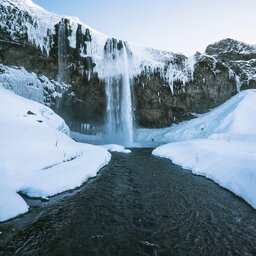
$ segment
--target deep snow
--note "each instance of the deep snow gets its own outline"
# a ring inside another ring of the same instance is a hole
[[[186,169],[192,170],[194,174],[206,176],[214,181],[223,187],[228,189],[248,202],[252,207],[256,208],[256,143],[256,90],[243,91],[212,111],[192,120],[173,126],[173,127],[151,132],[144,130],[140,132],[140,139],[144,138],[150,142],[152,139],[157,142],[166,143],[173,142],[156,148],[153,152],[154,155],[167,158]]]
[[[21,192],[33,197],[48,197],[64,191],[79,186],[91,176],[95,176],[99,169],[108,163],[111,156],[105,148],[90,145],[77,143],[67,136],[69,134],[69,130],[62,118],[58,116],[49,108],[39,103],[23,98],[4,88],[0,84],[0,102],[1,102],[0,115],[1,120],[0,131],[0,221],[3,221],[28,211],[28,205],[17,192]]]

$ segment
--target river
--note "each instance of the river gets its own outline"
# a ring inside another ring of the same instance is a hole
[[[0,254],[5,256],[12,255],[54,256],[61,255],[106,256],[169,255],[256,255],[256,212],[241,199],[204,177],[196,176],[165,159],[161,159],[151,155],[152,149],[133,149],[131,154],[113,153],[111,163],[102,169],[96,178],[91,179],[80,188],[51,198],[50,202],[42,202],[38,200],[27,200],[31,207],[30,212],[13,220],[0,224]]]

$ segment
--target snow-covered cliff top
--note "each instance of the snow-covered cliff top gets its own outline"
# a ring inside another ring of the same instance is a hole
[[[2,0],[0,4],[0,29],[8,33],[12,40],[22,42],[28,40],[29,43],[36,46],[43,52],[48,55],[54,44],[53,36],[57,33],[55,26],[59,24],[65,19],[68,20],[67,24],[70,34],[68,37],[70,48],[77,48],[77,39],[76,34],[79,24],[81,27],[81,31],[84,36],[89,30],[91,40],[85,42],[83,46],[79,49],[81,57],[90,57],[95,65],[93,72],[97,73],[100,79],[104,79],[108,76],[116,76],[122,74],[122,64],[123,59],[122,52],[116,49],[111,49],[110,58],[106,62],[106,56],[105,47],[110,38],[106,35],[95,30],[81,21],[77,18],[73,17],[58,15],[47,11],[34,3],[30,0]],[[138,47],[125,42],[125,47],[128,47],[129,67],[129,71],[130,79],[144,72],[159,72],[161,76],[170,87],[173,92],[174,83],[178,81],[184,85],[193,79],[194,66],[197,61],[196,55],[189,58],[180,54],[148,48]],[[232,63],[226,63],[228,61],[249,60],[256,57],[256,46],[247,44],[231,39],[224,39],[207,47],[205,56],[212,56],[219,61],[224,61],[232,72],[235,70],[235,74],[240,76],[243,72],[238,72],[243,66]],[[254,69],[246,68],[250,70],[250,75],[243,74],[243,77],[254,77]],[[116,60],[113,55],[118,57]],[[108,67],[111,63],[111,68]]]
[[[23,41],[27,39],[31,44],[36,46],[49,55],[50,50],[53,46],[52,36],[56,34],[55,25],[60,23],[63,19],[67,19],[69,28],[72,34],[68,36],[70,47],[76,48],[76,32],[79,24],[80,26],[84,35],[88,29],[91,37],[91,41],[86,42],[86,55],[84,55],[84,49],[81,49],[81,57],[91,57],[96,65],[94,72],[98,73],[100,78],[104,78],[105,72],[104,60],[105,56],[104,48],[109,38],[105,34],[98,32],[82,22],[77,18],[58,15],[47,11],[34,3],[30,0],[2,0],[0,4],[1,11],[0,14],[0,28],[8,33],[13,40]],[[193,78],[193,58],[189,59],[180,54],[174,54],[169,52],[146,48],[133,46],[127,43],[126,44],[131,53],[130,60],[130,76],[134,77],[139,74],[147,68],[151,71],[149,72],[160,71],[161,75],[172,88],[173,82],[177,80],[185,83]],[[116,63],[116,67],[121,66]]]
[[[252,45],[242,42],[228,38],[226,39],[224,39],[217,42],[208,46],[205,53],[213,55],[217,55],[220,53],[224,54],[229,53],[243,55],[252,55],[256,54],[256,45]]]
[[[107,36],[102,33],[100,33],[85,24],[75,17],[63,16],[52,13],[47,11],[41,7],[35,4],[30,0],[2,0],[0,4],[0,8],[3,7],[2,11],[0,13],[0,28],[7,30],[14,40],[18,34],[21,35],[27,33],[28,39],[31,43],[37,46],[42,50],[45,50],[48,55],[52,43],[49,39],[49,35],[55,34],[55,30],[54,26],[60,22],[63,18],[67,18],[70,22],[70,26],[73,28],[72,31],[76,31],[78,24],[81,24],[84,30],[89,29],[92,36],[99,42],[106,42]]]

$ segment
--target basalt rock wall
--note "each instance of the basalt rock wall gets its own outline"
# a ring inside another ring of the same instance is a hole
[[[61,97],[48,102],[53,109],[63,117],[73,130],[84,132],[99,130],[103,127],[106,119],[106,107],[105,80],[99,68],[99,58],[103,64],[106,50],[107,39],[100,39],[97,43],[92,29],[83,27],[85,26],[68,18],[53,17],[56,21],[47,31],[40,43],[33,39],[32,41],[29,28],[39,29],[41,20],[37,21],[37,14],[33,14],[30,7],[26,10],[20,10],[17,1],[4,0],[5,5],[0,3],[0,15],[2,20],[0,24],[0,64],[22,66],[29,71],[40,75],[44,75],[53,80],[61,80],[70,86]],[[197,114],[206,112],[224,102],[236,93],[241,85],[242,89],[256,87],[256,78],[255,63],[256,49],[245,44],[243,50],[238,46],[239,42],[232,40],[225,40],[207,47],[206,54],[197,53],[193,56],[194,62],[189,71],[186,65],[188,58],[179,54],[155,54],[149,62],[142,60],[130,77],[133,90],[134,114],[137,127],[165,127],[178,122],[192,118]],[[117,51],[122,49],[123,41],[111,39],[117,46]],[[133,66],[136,55],[131,48],[129,57]],[[112,52],[113,62],[118,57]],[[60,65],[63,65],[62,71],[60,75]],[[15,22],[17,28],[12,27]]]
[[[212,65],[211,59],[203,58],[195,64],[193,79],[184,86],[181,82],[175,82],[173,93],[168,85],[163,81],[158,73],[148,77],[141,75],[135,79],[135,83],[136,113],[138,124],[143,127],[166,127],[173,123],[176,123],[193,118],[197,114],[204,113],[226,101],[228,99],[237,93],[236,83],[235,78],[230,78],[229,69],[220,62],[214,69]]]

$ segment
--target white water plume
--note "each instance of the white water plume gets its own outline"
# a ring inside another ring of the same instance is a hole
[[[105,86],[107,101],[106,135],[109,142],[114,143],[118,143],[122,144],[126,146],[132,146],[133,142],[133,132],[134,128],[132,100],[132,95],[131,91],[132,89],[130,77],[129,72],[129,58],[126,45],[122,42],[114,40],[109,40],[106,45],[105,50],[105,63],[106,73],[105,78],[106,86]]]

